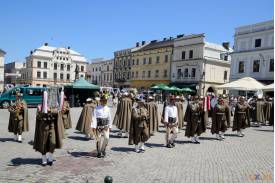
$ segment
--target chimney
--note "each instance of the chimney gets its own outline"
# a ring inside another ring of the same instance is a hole
[[[68,46],[67,49],[70,49],[72,47]]]
[[[225,49],[229,50],[229,47],[230,43],[228,42],[223,42],[222,45]]]
[[[146,41],[142,41],[142,45],[145,45]]]
[[[136,42],[136,47],[139,47],[139,42]]]
[[[184,36],[184,34],[179,34],[181,35],[177,35],[177,38],[180,38]]]
[[[48,43],[44,43],[44,46],[48,46]]]
[[[33,53],[33,51],[30,51],[30,55],[34,54]]]

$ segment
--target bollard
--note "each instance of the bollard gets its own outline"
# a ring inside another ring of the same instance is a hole
[[[113,181],[113,180],[111,176],[106,176],[104,179],[104,183],[112,183]]]

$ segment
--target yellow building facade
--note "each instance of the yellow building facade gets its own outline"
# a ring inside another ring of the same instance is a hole
[[[135,52],[132,52],[131,76],[131,87],[140,89],[141,88],[148,88],[154,85],[162,83],[165,84],[170,84],[170,69],[173,51],[173,39],[168,39],[170,40],[165,40],[157,42],[158,41],[153,41],[143,48]]]

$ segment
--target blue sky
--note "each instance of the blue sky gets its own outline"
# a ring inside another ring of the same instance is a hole
[[[88,59],[103,57],[112,59],[114,51],[135,46],[136,42],[144,40],[148,41],[178,35],[176,34],[206,33],[206,41],[217,43],[228,41],[233,45],[234,28],[245,25],[273,19],[274,15],[274,9],[273,0],[233,0],[229,1],[223,0],[137,0],[47,0],[2,0],[0,6],[0,16],[1,20],[0,33],[0,48],[7,52],[6,57],[6,63],[16,60],[24,61],[29,52],[47,42],[52,46],[68,46],[84,55]]]

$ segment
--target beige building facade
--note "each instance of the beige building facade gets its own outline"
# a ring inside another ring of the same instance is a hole
[[[154,40],[152,41],[142,48],[132,52],[131,75],[131,87],[140,89],[144,88],[148,88],[154,85],[162,83],[165,84],[169,84],[170,80],[170,67],[172,58],[173,50],[174,38],[166,38],[161,41]]]
[[[229,82],[230,70],[230,54],[233,50],[229,47],[229,43],[227,42],[222,45],[206,42],[204,34],[197,34],[193,35],[187,35],[180,38],[175,39],[174,44],[174,49],[173,60],[171,66],[171,84],[181,88],[186,87],[196,90],[197,94],[202,95],[209,93],[223,93],[223,91],[218,91],[214,88],[217,86]]]

